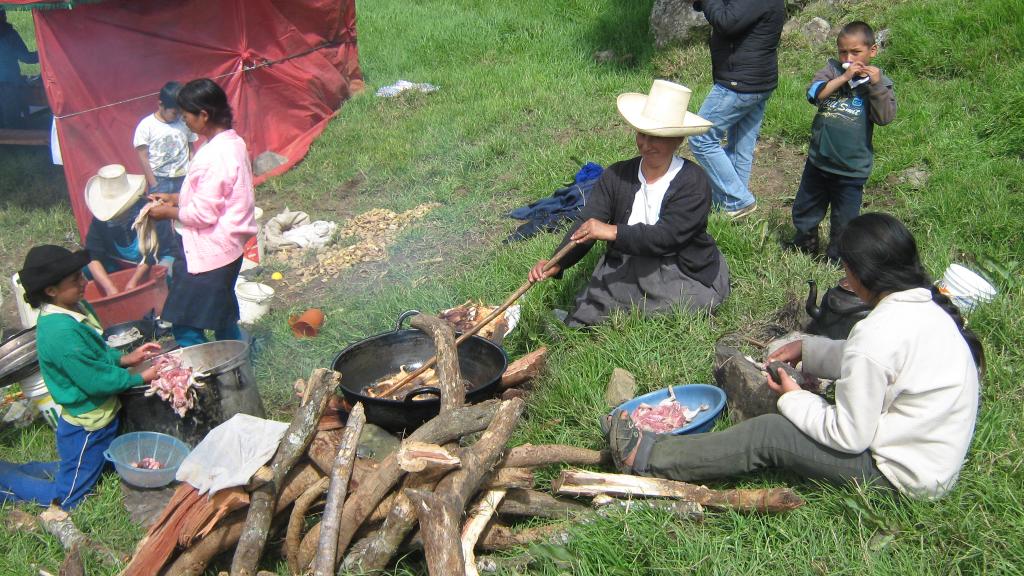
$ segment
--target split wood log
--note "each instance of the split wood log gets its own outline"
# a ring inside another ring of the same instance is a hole
[[[356,532],[405,473],[398,466],[397,454],[392,454],[380,462],[376,470],[369,474],[348,499],[343,510],[338,540],[337,555],[344,554]],[[491,400],[455,410],[448,414],[435,417],[413,432],[407,440],[445,444],[466,435],[484,430],[492,419],[498,407],[498,401]],[[300,560],[304,566],[312,561],[318,542],[320,529],[318,524],[308,532],[300,547]]]
[[[410,319],[410,325],[432,336],[436,350],[437,366],[436,370],[441,386],[441,404],[440,413],[443,414],[465,405],[466,384],[461,374],[456,341],[453,329],[447,322],[437,317],[423,314],[419,314]]]
[[[457,468],[462,464],[460,458],[445,448],[438,445],[420,442],[405,442],[400,447],[398,453],[399,466],[403,471],[411,473],[422,472],[426,470],[444,472]]]
[[[273,478],[273,473],[272,469],[265,465],[258,468],[245,487],[245,492],[251,492],[271,481]]]
[[[310,487],[296,500],[289,517],[284,545],[284,555],[292,574],[301,574],[303,569],[298,563],[298,548],[301,542],[302,532],[305,521],[305,516],[311,506],[327,491],[330,481],[329,477],[324,477]]]
[[[503,390],[515,387],[529,389],[529,382],[536,378],[545,367],[548,350],[545,345],[511,362],[501,377],[499,389]]]
[[[611,509],[620,509],[627,512],[634,509],[656,509],[668,512],[680,520],[701,522],[704,518],[704,510],[701,504],[687,500],[665,499],[619,499],[605,494],[593,497],[592,505],[601,513]]]
[[[554,519],[564,519],[590,512],[590,508],[586,505],[571,499],[557,498],[546,493],[533,490],[517,489],[510,489],[497,510],[500,516],[536,517]]]
[[[579,470],[564,470],[553,483],[553,491],[558,494],[577,496],[595,496],[599,494],[608,494],[624,496],[667,497],[694,501],[704,506],[721,509],[726,508],[744,512],[761,512],[774,513],[790,511],[804,504],[803,500],[789,488],[714,490],[706,487],[677,481],[618,474],[601,473]]]
[[[461,542],[465,572],[467,576],[478,576],[474,550],[477,542],[482,532],[493,516],[498,506],[506,496],[507,491],[502,489],[487,491],[472,508],[462,529]]]
[[[307,452],[308,456],[324,475],[329,475],[340,444],[343,429],[318,431],[311,442]]]
[[[337,535],[340,528],[339,523],[356,455],[356,449],[366,420],[363,404],[357,403],[349,415],[348,422],[343,434],[340,447],[331,474],[326,506],[321,522],[321,529],[314,569],[314,576],[331,576],[335,572],[337,548]],[[298,541],[291,553],[295,559],[296,573],[301,572],[302,568],[298,561]]]
[[[608,465],[612,463],[609,451],[598,451],[566,445],[540,445],[524,444],[510,449],[501,465],[505,467],[539,467],[557,464],[580,466],[591,466]]]
[[[231,576],[251,576],[255,574],[266,543],[281,482],[298,460],[302,457],[311,441],[318,422],[326,406],[328,397],[338,386],[341,377],[338,373],[324,369],[317,369],[311,375],[304,404],[298,407],[292,420],[271,463],[271,467],[274,472],[274,480],[253,492],[245,524],[232,563]]]
[[[179,555],[164,573],[175,576],[201,576],[205,574],[207,566],[216,556],[233,548],[239,539],[245,519],[245,513],[237,512],[226,517],[220,525]],[[283,483],[283,488],[278,498],[275,513],[279,514],[289,506],[313,484],[323,478],[318,469],[310,463],[301,463],[292,470]]]
[[[428,567],[432,574],[459,575],[465,572],[465,558],[459,545],[461,517],[468,501],[479,488],[485,477],[499,460],[507,442],[519,420],[524,406],[522,399],[514,399],[501,403],[492,421],[480,439],[466,451],[463,457],[463,466],[443,479],[432,493],[419,490],[405,490],[414,504],[419,520]]]
[[[59,540],[63,549],[69,551],[76,547],[80,550],[84,548],[92,550],[97,553],[103,563],[109,565],[116,565],[123,561],[122,557],[102,544],[91,539],[79,530],[72,521],[69,514],[57,506],[53,505],[39,515],[39,522],[45,530]]]

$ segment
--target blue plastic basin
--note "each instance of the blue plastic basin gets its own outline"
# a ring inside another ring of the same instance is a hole
[[[706,384],[687,384],[672,386],[673,390],[679,403],[691,409],[695,409],[704,404],[708,405],[709,409],[698,414],[696,418],[685,426],[667,433],[675,435],[697,433],[703,433],[711,430],[715,422],[722,412],[726,403],[726,396],[723,390],[715,386]],[[663,400],[671,396],[667,388],[633,398],[617,407],[613,412],[623,410],[632,415],[633,411],[643,402],[654,407]]]
[[[104,453],[104,457],[113,463],[118,474],[126,482],[135,486],[146,488],[161,487],[174,481],[176,472],[184,458],[190,453],[190,447],[176,438],[165,434],[154,432],[130,432],[114,439],[109,447]],[[131,463],[138,461],[146,457],[154,458],[163,464],[164,468],[153,470],[132,467]]]

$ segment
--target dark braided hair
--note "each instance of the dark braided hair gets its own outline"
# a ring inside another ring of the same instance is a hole
[[[921,264],[915,239],[903,223],[891,215],[879,213],[867,213],[851,220],[844,230],[839,242],[839,253],[842,260],[865,288],[874,294],[902,291],[920,287],[930,289],[933,300],[952,318],[969,347],[976,365],[984,371],[984,352],[980,340],[965,324],[964,320],[955,304],[935,287],[931,277]]]
[[[232,128],[233,116],[226,94],[215,82],[207,78],[199,78],[191,81],[181,87],[177,94],[177,104],[180,109],[196,115],[203,111],[207,112],[209,122],[226,129]]]

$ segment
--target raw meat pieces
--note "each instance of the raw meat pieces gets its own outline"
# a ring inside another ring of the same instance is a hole
[[[702,405],[696,410],[692,410],[671,398],[666,398],[654,407],[643,402],[632,412],[631,417],[635,425],[642,430],[657,433],[667,433],[682,427],[692,421],[700,412],[708,409],[708,405]]]
[[[130,463],[132,467],[141,469],[158,470],[164,468],[163,464],[154,458],[146,457],[141,460]]]
[[[169,402],[172,408],[179,417],[184,417],[188,410],[194,407],[195,401],[195,393],[192,389],[192,368],[182,366],[180,356],[163,356],[157,358],[156,362],[158,377],[151,382],[145,395],[150,396],[155,394],[165,401]]]

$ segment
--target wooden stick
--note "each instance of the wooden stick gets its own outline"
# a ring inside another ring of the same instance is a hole
[[[326,506],[321,522],[321,530],[319,536],[319,543],[314,568],[314,576],[332,576],[335,572],[337,548],[337,537],[340,526],[340,519],[356,455],[356,449],[366,420],[363,403],[357,403],[349,415],[340,446],[332,471]]]
[[[477,333],[513,304],[536,283],[528,280],[511,295],[496,309],[472,328],[461,335],[456,341],[457,346]],[[398,381],[388,388],[376,394],[376,397],[387,397],[413,379],[420,375],[436,363],[437,357],[435,356],[429,359],[419,368]],[[554,255],[545,265],[543,270],[547,271],[555,265],[579,243],[571,241]]]
[[[527,467],[531,468],[557,464],[580,466],[595,466],[611,464],[610,452],[604,451],[598,451],[564,445],[540,445],[524,444],[510,449],[501,466],[506,467]]]
[[[348,547],[355,533],[405,473],[398,466],[397,454],[391,454],[380,463],[377,469],[368,476],[348,499],[343,509],[338,539],[337,554],[342,555]],[[413,432],[407,440],[430,442],[444,444],[485,429],[497,410],[498,402],[492,400],[458,409],[449,414],[435,417]],[[319,538],[319,524],[307,533],[300,548],[300,556],[305,566],[312,560]]]
[[[484,434],[463,456],[463,466],[442,480],[432,493],[420,490],[405,490],[414,504],[419,518],[426,559],[431,574],[459,575],[465,572],[465,559],[459,544],[461,540],[459,530],[460,521],[467,502],[479,488],[485,477],[498,461],[504,448],[522,413],[524,405],[523,399],[513,399],[502,403]]]
[[[432,336],[435,345],[436,353],[438,378],[441,384],[441,404],[440,413],[444,414],[465,405],[466,386],[461,373],[457,349],[457,343],[452,327],[445,321],[435,316],[420,314],[411,318],[410,325]]]
[[[713,490],[706,487],[677,481],[618,474],[599,473],[581,470],[564,470],[553,483],[554,493],[575,496],[595,496],[599,494],[608,494],[624,496],[668,497],[693,501],[705,506],[721,509],[728,508],[745,512],[762,512],[773,513],[790,511],[804,504],[803,500],[789,488]]]
[[[548,350],[546,346],[541,347],[521,357],[510,363],[502,376],[499,388],[503,390],[508,388],[517,387],[530,381],[538,375],[544,368],[546,364],[546,358]]]
[[[518,468],[502,467],[497,469],[487,480],[483,488],[490,490],[518,488],[521,489],[532,489],[535,485],[535,480],[534,471],[529,468]]]
[[[611,508],[618,508],[628,512],[634,509],[653,509],[662,510],[670,513],[677,518],[683,520],[701,522],[704,518],[704,510],[700,503],[687,500],[673,499],[623,499],[615,498],[606,494],[602,494],[594,497],[592,504],[599,514]]]
[[[69,551],[76,549],[87,548],[97,552],[104,564],[115,565],[123,561],[123,558],[105,546],[91,539],[79,530],[72,521],[69,514],[57,506],[53,505],[39,515],[39,522],[45,530],[59,540],[63,549]]]
[[[573,499],[557,498],[546,493],[527,489],[510,489],[498,508],[498,514],[502,516],[537,517],[560,520],[590,512],[590,507]]]
[[[464,560],[465,572],[467,576],[478,576],[474,551],[477,542],[483,530],[493,516],[498,506],[506,496],[506,489],[488,490],[480,499],[470,512],[462,531],[461,544]]]
[[[275,479],[253,492],[245,524],[231,565],[231,576],[253,576],[263,552],[272,520],[279,487],[287,474],[305,452],[316,430],[316,426],[326,406],[328,397],[338,386],[341,377],[338,373],[325,369],[316,369],[311,376],[310,392],[304,404],[297,407],[295,415],[284,435],[271,464]]]
[[[197,541],[180,555],[165,572],[169,575],[182,576],[201,576],[205,574],[207,566],[217,555],[232,549],[240,537],[245,520],[245,515],[240,511],[229,516],[216,528],[205,537]],[[320,480],[322,476],[317,468],[309,463],[302,463],[293,469],[286,478],[275,508],[275,514],[279,514],[289,506],[313,484]]]
[[[503,524],[492,521],[485,529],[477,545],[478,549],[491,551],[506,550],[541,540],[557,539],[561,541],[566,541],[572,525],[570,522],[541,525],[515,531]]]
[[[289,518],[284,545],[285,556],[292,574],[302,574],[302,569],[298,563],[298,549],[300,544],[307,511],[313,504],[327,490],[330,480],[327,476],[308,488],[296,501]]]
[[[422,472],[426,470],[435,471],[448,471],[457,468],[461,465],[461,459],[443,447],[433,444],[418,442],[404,442],[398,450],[399,467],[403,470],[410,473]]]

